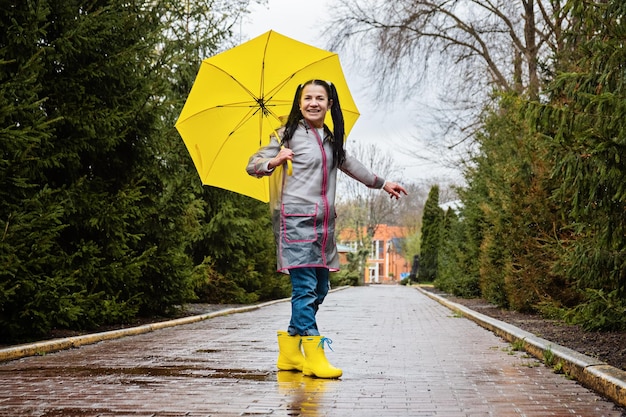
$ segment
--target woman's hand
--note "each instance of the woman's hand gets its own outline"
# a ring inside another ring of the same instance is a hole
[[[288,148],[281,148],[280,152],[273,158],[269,161],[268,168],[272,169],[283,164],[287,161],[292,161],[294,156],[294,152]]]
[[[383,190],[390,194],[390,198],[394,198],[398,199],[401,197],[401,193],[408,195],[407,191],[400,185],[394,182],[387,181],[384,186]]]

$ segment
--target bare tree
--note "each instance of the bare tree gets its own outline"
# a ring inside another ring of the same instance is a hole
[[[350,223],[350,227],[354,227],[355,222],[366,227],[368,236],[373,236],[379,224],[390,223],[395,223],[394,217],[399,201],[390,199],[387,194],[377,189],[371,189],[341,173],[338,180],[338,197],[339,207],[346,207],[346,221]],[[378,175],[385,178],[389,178],[398,174],[391,156],[382,152],[376,145],[363,146],[357,145],[347,151]]]
[[[362,282],[365,272],[365,262],[368,257],[374,235],[379,225],[386,224],[403,226],[408,228],[409,236],[419,235],[421,220],[425,202],[432,184],[431,182],[419,184],[410,182],[402,185],[407,189],[408,195],[398,200],[390,199],[387,194],[376,189],[370,189],[346,175],[341,174],[338,179],[337,200],[336,209],[337,213],[336,230],[340,232],[346,229],[353,230],[350,240],[356,242],[357,250],[353,257],[358,269],[359,276]],[[348,149],[349,153],[354,156],[379,175],[394,180],[402,175],[389,153],[385,153],[376,145],[363,146],[358,144]],[[443,186],[448,200],[456,198],[451,184]],[[437,183],[446,181],[440,180]]]
[[[397,203],[389,199],[386,194],[380,190],[369,188],[342,173],[338,176],[337,201],[337,215],[336,228],[338,232],[348,228],[354,231],[354,240],[357,245],[357,254],[354,260],[358,266],[359,279],[363,282],[365,261],[369,253],[373,237],[378,226],[385,223],[392,222]],[[395,170],[393,160],[389,154],[384,154],[374,145],[367,146],[356,145],[347,150],[349,154],[355,157],[374,172],[385,178],[394,175]]]
[[[377,93],[388,99],[399,93],[404,97],[418,99],[419,89],[435,82],[441,85],[443,108],[439,115],[446,124],[442,135],[454,128],[463,137],[470,137],[478,114],[492,96],[493,91],[509,91],[536,97],[541,93],[542,71],[550,71],[549,60],[562,46],[562,31],[567,22],[563,8],[564,0],[398,0],[389,2],[385,0],[338,0],[334,7],[333,20],[329,23],[327,32],[331,42],[330,48],[354,52],[358,66],[367,67],[373,81],[378,86]]]
[[[430,178],[424,183],[407,182],[403,184],[409,194],[398,200],[391,199],[384,193],[379,190],[367,188],[360,183],[341,173],[338,179],[337,204],[337,231],[346,228],[354,228],[357,223],[366,229],[373,236],[378,224],[387,224],[404,226],[413,231],[418,230],[425,201],[431,187],[436,184],[441,187],[441,192],[444,197],[441,201],[448,201],[457,199],[455,191],[456,185],[441,178]],[[376,145],[357,145],[349,149],[350,153],[379,175],[385,178],[395,181],[403,178],[402,173],[389,153],[385,153]]]

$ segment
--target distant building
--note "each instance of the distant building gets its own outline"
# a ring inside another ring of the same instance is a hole
[[[337,249],[339,256],[340,261],[340,265],[344,265],[348,264],[347,255],[349,253],[355,253],[356,249],[354,247],[347,245],[337,243]]]
[[[382,224],[377,227],[372,240],[372,244],[367,261],[364,280],[366,284],[371,283],[398,283],[404,277],[409,275],[411,268],[411,261],[406,259],[404,248],[404,241],[408,234],[408,229],[404,227]],[[339,233],[338,238],[339,245],[343,248],[350,248],[356,252],[358,246],[357,235],[354,229],[344,229]],[[361,237],[365,235],[365,227],[360,232]]]

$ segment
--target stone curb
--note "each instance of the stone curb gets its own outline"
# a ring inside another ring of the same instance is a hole
[[[198,322],[217,317],[232,314],[252,311],[260,308],[278,303],[289,301],[291,298],[284,298],[258,304],[234,308],[227,308],[219,311],[148,324],[129,328],[50,340],[13,346],[8,348],[0,349],[0,362],[14,360],[30,356],[36,356],[95,343],[106,340],[118,339],[123,337],[142,334],[165,328]],[[331,290],[331,292],[349,288],[348,285]]]
[[[626,406],[626,371],[611,366],[602,361],[590,357],[568,348],[561,346],[504,322],[490,317],[448,300],[444,297],[435,294],[418,287],[414,287],[419,291],[455,312],[475,322],[511,343],[522,344],[524,350],[553,368],[559,367],[562,372],[578,381],[583,385],[602,395],[621,406]]]
[[[66,349],[75,348],[85,345],[92,344],[102,341],[116,339],[128,336],[142,334],[169,327],[197,322],[225,315],[250,311],[275,303],[285,301],[283,300],[276,300],[266,303],[236,308],[229,308],[210,313],[186,317],[122,329],[57,339],[43,341],[34,343],[18,345],[8,348],[0,349],[0,362],[14,360],[30,356],[42,355]]]

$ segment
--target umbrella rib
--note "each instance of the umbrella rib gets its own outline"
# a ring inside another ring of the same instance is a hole
[[[334,57],[338,55],[335,52],[330,55],[324,57],[312,62],[310,62],[306,65],[300,68],[296,71],[291,74],[282,81],[275,86],[271,91],[267,92],[265,102],[270,102],[275,95],[291,80],[300,72],[305,69],[317,64],[321,62]],[[305,82],[309,80],[305,80]]]
[[[217,151],[214,158],[208,168],[207,173],[212,171],[214,163],[218,160],[217,156],[221,153],[223,149],[228,142],[230,137],[242,126],[256,115],[258,114],[260,119],[259,124],[261,128],[263,121],[267,116],[264,112],[260,113],[258,108],[251,108],[249,112],[243,117],[241,119],[234,128],[228,134],[227,139],[222,142]],[[261,143],[262,139],[263,138],[259,137],[259,146]],[[262,129],[259,131],[262,132]]]
[[[265,90],[265,68],[268,46],[269,48],[270,39],[274,32],[270,31],[265,43],[265,46],[263,52],[262,59],[261,76],[259,88],[260,88],[259,92],[259,96],[261,100],[259,103],[262,108],[263,106],[263,94]]]
[[[175,124],[179,125],[197,117],[201,116],[205,113],[213,110],[217,108],[233,108],[246,107],[252,109],[256,108],[258,105],[258,103],[249,101],[250,102],[244,102],[223,104],[212,106],[214,107],[207,108],[192,114],[186,118],[181,120],[179,119]]]
[[[228,137],[232,136],[235,132],[256,114],[258,113],[259,109],[255,107],[251,107],[250,109],[241,119],[235,126],[228,135]]]
[[[248,88],[243,84],[236,78],[234,76],[223,69],[211,63],[207,64],[221,72],[230,78],[234,81],[246,92],[253,98],[255,102],[258,102],[259,98]]]

